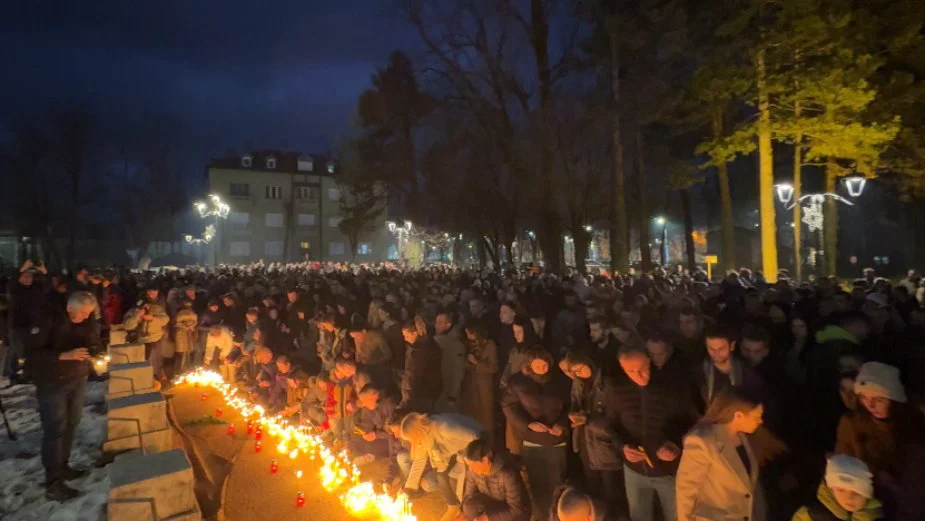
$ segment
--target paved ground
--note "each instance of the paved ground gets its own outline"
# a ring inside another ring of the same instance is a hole
[[[211,495],[207,490],[224,481],[224,498],[223,512],[225,521],[292,521],[297,519],[334,521],[355,519],[346,513],[336,496],[323,490],[317,481],[317,467],[306,455],[292,460],[276,451],[276,441],[264,437],[262,452],[255,453],[253,436],[247,436],[244,420],[221,402],[221,396],[213,390],[206,401],[200,400],[204,390],[182,385],[170,391],[171,407],[178,422],[194,443],[196,452],[203,461],[202,479],[208,482],[203,484],[200,500]],[[415,502],[414,512],[420,521],[436,521],[443,512],[442,501],[432,494]],[[384,470],[384,465],[375,464],[364,470],[373,478]],[[303,490],[306,501],[303,508],[296,507],[296,495]],[[277,474],[270,474],[270,463],[275,459],[280,464]],[[235,425],[235,435],[230,437],[227,433],[228,422]],[[301,481],[296,478],[295,470],[303,470]],[[214,415],[220,406],[222,410],[221,418]],[[204,506],[204,514],[210,510]]]

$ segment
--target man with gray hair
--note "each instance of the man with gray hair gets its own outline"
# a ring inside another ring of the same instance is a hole
[[[62,502],[76,497],[80,492],[67,486],[64,482],[80,478],[87,472],[69,467],[69,459],[75,433],[80,420],[85,400],[87,379],[90,372],[90,359],[103,348],[98,331],[90,317],[97,306],[97,300],[90,292],[77,291],[68,298],[66,312],[53,309],[45,326],[39,333],[34,347],[29,351],[29,365],[35,378],[39,413],[43,431],[42,448],[42,461],[46,475],[46,499]]]

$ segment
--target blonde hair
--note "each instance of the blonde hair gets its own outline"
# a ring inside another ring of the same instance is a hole
[[[407,441],[413,445],[418,443],[428,435],[434,423],[426,414],[413,412],[405,416],[400,425],[400,436],[403,440]]]

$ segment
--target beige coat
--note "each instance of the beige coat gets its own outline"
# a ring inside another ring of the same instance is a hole
[[[676,480],[677,521],[767,521],[767,512],[759,480],[759,464],[746,435],[738,434],[745,447],[751,464],[749,475],[738,453],[735,442],[729,438],[721,426],[700,426],[693,429],[684,440],[684,445]]]

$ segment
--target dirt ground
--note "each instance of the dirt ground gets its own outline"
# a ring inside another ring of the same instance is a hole
[[[355,519],[346,512],[338,500],[339,490],[336,494],[326,492],[319,484],[317,478],[318,466],[301,454],[295,461],[276,451],[276,441],[265,436],[261,453],[254,451],[254,435],[247,436],[245,421],[223,403],[219,393],[185,385],[171,389],[169,394],[172,411],[184,432],[195,445],[195,450],[204,470],[202,479],[209,481],[207,488],[223,490],[220,519],[227,521],[290,521],[300,519],[326,521],[350,520]],[[415,501],[413,510],[419,521],[437,521],[444,510],[442,500],[436,494],[429,494]],[[362,470],[373,480],[385,472],[385,462],[377,462]],[[298,491],[304,492],[305,504],[301,509],[295,505]],[[274,474],[269,471],[272,460],[277,460],[280,469]],[[227,433],[228,423],[235,425],[235,434],[231,436]],[[303,478],[297,479],[296,470],[303,470]],[[200,399],[204,391],[208,394],[207,400]],[[220,417],[215,416],[218,408],[223,409]]]

